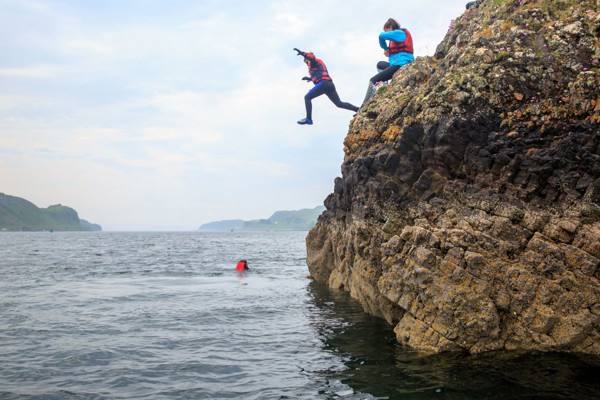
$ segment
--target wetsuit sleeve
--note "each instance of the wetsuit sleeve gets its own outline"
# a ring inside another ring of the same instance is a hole
[[[379,43],[381,48],[385,50],[389,49],[388,48],[386,41],[391,40],[395,42],[404,42],[406,39],[406,34],[403,30],[399,29],[401,30],[395,30],[387,32],[384,32],[380,33],[379,38]]]

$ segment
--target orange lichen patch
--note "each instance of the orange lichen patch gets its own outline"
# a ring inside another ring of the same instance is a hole
[[[347,135],[344,141],[344,146],[346,153],[355,151],[360,148],[363,142],[367,142],[371,139],[377,138],[378,132],[372,129],[362,129],[357,132],[352,134]]]
[[[524,97],[523,94],[516,92],[514,94],[515,99],[518,99],[516,100],[521,101],[523,98]]]
[[[364,129],[366,130],[361,130],[358,135],[358,140],[363,141],[374,138],[378,136],[378,132],[374,130],[370,129]]]
[[[492,26],[489,26],[483,30],[479,33],[479,36],[483,38],[489,38],[492,36],[493,30]]]
[[[515,26],[515,24],[510,21],[506,21],[502,23],[501,27],[501,31],[504,33],[508,32],[511,28]]]
[[[396,140],[401,130],[400,126],[392,125],[383,133],[382,138],[385,142],[390,143]]]

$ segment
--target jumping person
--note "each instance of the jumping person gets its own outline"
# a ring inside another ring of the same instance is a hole
[[[389,62],[381,61],[377,64],[377,68],[380,72],[371,78],[363,104],[365,104],[375,92],[375,85],[380,82],[384,82],[390,80],[398,69],[403,66],[414,61],[412,36],[408,30],[400,27],[398,22],[391,18],[383,26],[384,32],[380,33],[379,38],[380,47],[384,50],[384,55],[389,58]],[[388,46],[386,41],[390,41]]]
[[[313,125],[312,114],[312,99],[325,94],[337,107],[357,112],[359,108],[347,102],[342,102],[337,92],[334,84],[323,61],[319,59],[311,52],[303,52],[294,47],[298,55],[303,55],[305,64],[307,64],[310,77],[303,77],[301,80],[312,81],[315,86],[305,95],[306,118],[301,119],[296,123],[303,125]]]

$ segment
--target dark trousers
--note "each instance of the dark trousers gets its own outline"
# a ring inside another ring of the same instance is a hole
[[[372,96],[375,92],[374,85],[380,82],[390,81],[395,73],[401,66],[394,65],[390,65],[389,62],[381,61],[377,63],[377,68],[380,72],[371,78],[368,87],[365,97],[361,106],[365,104]]]
[[[359,108],[351,104],[346,102],[342,102],[336,90],[335,86],[332,81],[322,80],[316,84],[304,97],[305,101],[306,111],[307,118],[312,120],[312,99],[313,99],[324,94],[339,108],[350,110],[355,112],[359,110]]]
[[[374,76],[370,79],[371,83],[375,84],[379,82],[387,81],[391,79],[397,70],[401,68],[401,66],[395,65],[391,65],[385,61],[381,61],[377,63],[377,68],[380,72]]]

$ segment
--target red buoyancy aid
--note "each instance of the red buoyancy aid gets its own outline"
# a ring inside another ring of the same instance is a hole
[[[413,42],[412,37],[409,31],[404,28],[400,28],[405,32],[406,36],[406,41],[400,42],[390,41],[389,46],[389,54],[396,54],[401,52],[405,52],[413,54]]]
[[[329,76],[328,71],[326,66],[322,60],[317,58],[313,53],[304,53],[304,57],[310,60],[309,73],[312,81],[315,85],[322,80],[327,80],[332,81],[332,78]]]
[[[237,264],[235,270],[238,271],[243,271],[249,269],[247,265],[247,261],[245,260],[240,260]]]

